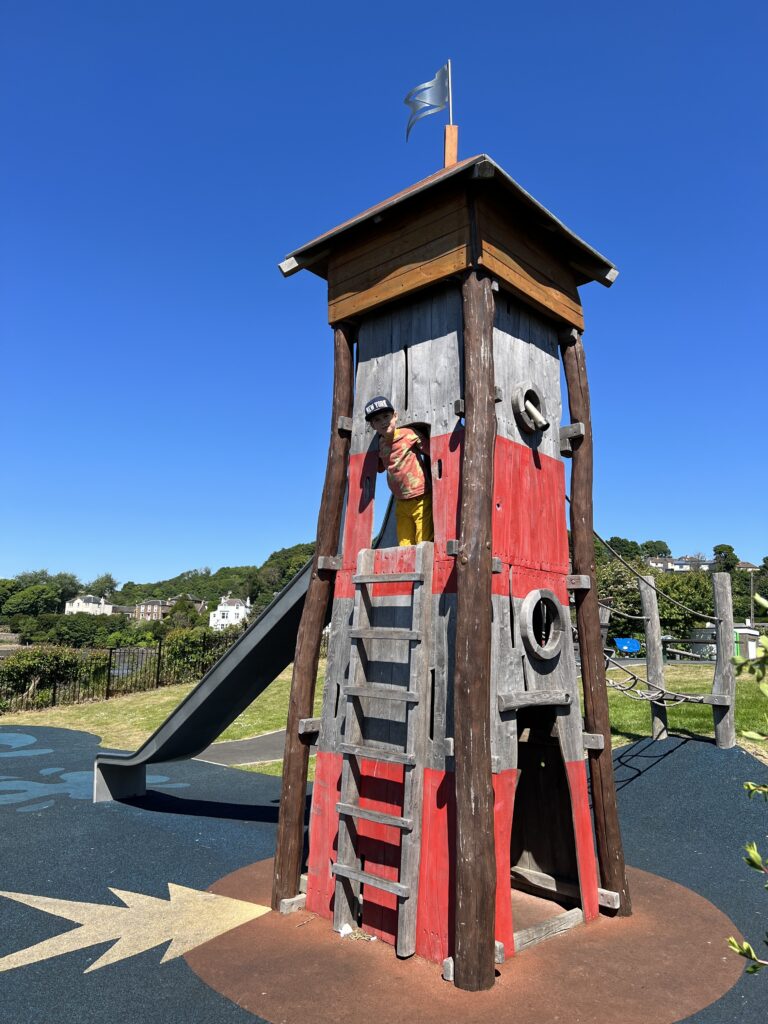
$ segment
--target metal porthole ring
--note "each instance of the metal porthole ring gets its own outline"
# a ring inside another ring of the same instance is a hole
[[[554,593],[548,589],[538,589],[530,592],[522,602],[520,618],[520,628],[523,641],[529,654],[543,660],[551,660],[559,654],[562,647],[564,634],[562,606]],[[536,638],[534,629],[533,618],[536,607],[541,600],[549,604],[552,615],[552,621],[549,639],[546,646],[542,646]]]
[[[538,388],[530,381],[524,381],[516,390],[513,401],[513,410],[522,428],[528,433],[533,433],[547,428],[538,425],[534,422],[525,406],[526,396],[531,394],[535,397],[539,412],[543,419],[547,421],[547,414],[544,399]]]

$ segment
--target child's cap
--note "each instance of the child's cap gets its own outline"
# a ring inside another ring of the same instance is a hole
[[[372,417],[382,412],[388,411],[395,412],[394,408],[389,399],[384,396],[376,396],[365,405],[364,413],[366,421],[370,421]]]

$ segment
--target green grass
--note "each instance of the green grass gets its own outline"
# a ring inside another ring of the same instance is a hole
[[[137,749],[192,689],[188,684],[144,693],[116,697],[111,700],[0,716],[0,725],[41,725],[86,731],[100,736],[102,746],[126,750]],[[290,667],[221,735],[220,740],[243,739],[284,728],[287,718],[291,672]],[[752,676],[737,677],[736,725],[738,744],[762,759],[768,759],[768,741],[747,740],[741,735],[745,732],[768,733],[768,705]],[[646,701],[635,701],[610,688],[608,693],[613,745],[618,746],[650,736],[650,707]],[[683,736],[714,737],[711,706],[686,704],[668,709],[669,731]],[[667,688],[679,692],[710,692],[714,667],[669,665],[665,668]],[[281,773],[282,762],[277,761],[243,768],[277,775]],[[325,666],[321,663],[316,692],[315,715],[319,715]],[[612,669],[610,678],[621,679],[622,672]],[[642,676],[645,672],[645,665],[632,666]]]
[[[115,697],[105,701],[0,715],[0,725],[32,725],[57,727],[89,732],[100,736],[101,746],[123,750],[135,750],[150,736],[192,689],[193,685],[178,685],[147,692]],[[220,740],[242,739],[285,728],[289,701],[291,670],[290,666],[221,734]],[[316,689],[315,716],[320,714],[325,665],[321,663]]]
[[[262,762],[232,766],[240,770],[259,773],[278,777],[282,776],[283,760],[275,760],[277,761]],[[308,781],[314,781],[315,777],[316,763],[316,756],[312,755],[309,759],[308,772]]]
[[[768,742],[743,739],[742,733],[747,732],[768,733],[768,703],[760,692],[754,678],[746,675],[736,678],[736,721],[737,743],[764,760],[768,754]],[[610,687],[608,691],[609,711],[613,745],[618,746],[650,736],[651,711],[648,702],[633,700]],[[707,705],[684,704],[668,708],[669,733],[695,737],[714,737],[712,706]],[[682,693],[711,693],[714,666],[682,666],[667,664],[665,668],[665,684],[667,689]],[[630,679],[620,670],[611,670],[608,677],[623,683]],[[645,676],[645,664],[630,666],[639,676]]]

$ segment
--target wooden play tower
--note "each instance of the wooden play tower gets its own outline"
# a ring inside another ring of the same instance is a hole
[[[630,913],[615,801],[592,542],[592,440],[578,286],[594,280],[610,286],[617,270],[532,198],[489,158],[483,155],[452,164],[293,252],[280,266],[285,276],[305,268],[327,279],[335,363],[331,437],[312,576],[297,643],[286,744],[273,899],[274,909],[288,909],[301,888],[308,743],[317,737],[318,754],[310,817],[306,908],[343,926],[359,927],[396,946],[399,956],[419,955],[444,964],[444,973],[464,989],[489,988],[494,980],[494,963],[562,929],[596,918],[600,907]],[[388,533],[373,547],[374,505],[389,499],[382,477],[377,484],[377,441],[362,412],[367,400],[382,393],[392,399],[401,424],[415,424],[430,437],[435,542],[400,548]],[[516,924],[512,896],[517,890],[560,901],[565,911],[532,927]],[[331,628],[321,719],[311,718],[320,638],[330,614]],[[584,686],[584,719],[582,723],[569,606],[574,595]],[[572,458],[572,566],[568,552],[564,457]],[[561,413],[561,366],[567,383],[570,417]],[[589,808],[586,751],[594,799]]]

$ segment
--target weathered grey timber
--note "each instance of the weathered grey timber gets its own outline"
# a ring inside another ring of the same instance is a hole
[[[562,880],[544,872],[535,871],[515,865],[512,869],[513,881],[516,888],[526,889],[534,892],[542,890],[564,896],[578,901],[580,897],[578,886],[570,882]],[[619,909],[619,894],[599,888],[598,893],[599,905],[609,909]]]
[[[519,637],[515,640],[511,601],[510,596],[492,595],[493,615],[491,657],[491,748],[495,771],[502,771],[517,768],[517,746],[518,742],[517,715],[501,713],[498,702],[503,698],[525,693],[525,682]]]
[[[344,741],[339,745],[344,757],[342,773],[337,864],[331,868],[336,878],[334,929],[357,923],[361,884],[395,893],[399,898],[396,948],[399,956],[406,957],[415,953],[424,767],[427,750],[427,713],[432,633],[432,593],[433,544],[417,544],[415,573],[408,574],[414,587],[409,604],[412,629],[399,631],[409,635],[383,640],[375,624],[377,618],[391,609],[384,598],[377,602],[370,597],[368,588],[376,582],[391,581],[396,574],[374,573],[374,549],[364,549],[358,555],[350,663],[350,684],[342,689],[346,709]],[[357,820],[361,818],[401,828],[400,881],[394,883],[362,870],[362,863],[357,848]],[[405,765],[402,817],[360,808],[359,763],[360,758]],[[378,675],[374,682],[370,672],[375,666],[400,665],[404,638],[409,643],[405,678],[384,683]],[[394,728],[388,734],[369,736],[368,722],[374,713],[384,725],[390,715]],[[366,646],[379,645],[379,654],[369,656],[366,650]],[[399,742],[403,749],[392,749],[392,742]]]
[[[454,977],[457,987],[471,991],[491,988],[494,983],[496,861],[494,842],[494,794],[492,780],[490,710],[491,676],[492,485],[496,417],[494,403],[494,301],[490,280],[471,270],[463,282],[464,339],[466,427],[462,460],[462,485],[457,583],[456,660],[454,678],[454,736],[456,807],[456,844]]]
[[[557,332],[553,325],[505,291],[500,291],[496,297],[493,353],[495,382],[503,397],[495,406],[498,434],[555,458],[560,459],[560,422],[561,418],[560,369]],[[546,409],[547,429],[530,431],[521,427],[520,417],[515,408],[515,398],[524,382],[531,382],[540,393]]]
[[[298,912],[305,909],[306,903],[306,894],[302,892],[293,897],[281,900],[279,911],[282,914],[288,914]]]
[[[642,610],[645,621],[646,663],[648,681],[653,685],[663,690],[665,686],[663,649],[657,595],[653,576],[644,576],[638,581]],[[650,702],[652,725],[652,739],[661,740],[668,738],[667,710],[665,704]]]
[[[580,908],[575,908],[555,917],[547,920],[537,925],[514,932],[514,944],[515,952],[518,953],[537,944],[542,941],[583,923],[584,917],[583,912]]]
[[[499,695],[498,700],[499,712],[511,711],[529,707],[540,707],[567,706],[571,704],[572,698],[570,693],[560,690],[545,689],[545,690]]]
[[[617,806],[612,760],[603,646],[597,590],[595,583],[592,488],[593,484],[593,453],[590,402],[585,356],[580,334],[575,330],[559,335],[571,421],[584,424],[584,436],[573,444],[573,459],[571,481],[571,531],[573,551],[572,570],[574,575],[589,575],[592,584],[590,589],[575,591],[576,616],[580,648],[586,731],[603,735],[606,743],[602,750],[590,749],[588,753],[592,785],[593,815],[598,860],[603,887],[621,894],[620,916],[632,914]]]
[[[273,881],[272,908],[279,911],[281,901],[297,895],[301,875],[309,746],[301,741],[298,730],[299,721],[312,715],[321,639],[333,590],[334,572],[317,568],[318,557],[336,555],[343,511],[350,443],[348,434],[337,431],[338,417],[350,417],[353,404],[353,357],[354,331],[344,324],[334,328],[334,381],[330,436],[325,478],[318,519],[314,565],[297,637],[287,724]]]
[[[455,658],[455,638],[457,599],[453,592],[433,596],[433,672],[432,697],[426,766],[440,770],[453,770],[453,685]]]
[[[591,579],[585,575],[568,575],[566,578],[566,585],[569,590],[590,589],[591,587]]]
[[[359,330],[356,393],[359,397],[353,419],[352,454],[366,452],[375,441],[373,430],[364,420],[364,402],[379,393],[389,397],[397,411],[400,424],[423,423],[436,435],[452,432],[458,420],[452,404],[461,391],[461,361],[459,339],[461,328],[461,298],[458,288],[450,286],[432,289],[411,301],[408,306],[392,306],[364,318]]]
[[[729,706],[713,706],[716,743],[719,748],[731,748],[736,744],[735,721],[735,679],[733,663],[734,647],[734,637],[731,581],[728,573],[714,573],[712,577],[713,583],[714,609],[717,625],[717,648],[713,695],[722,695],[730,699]]]

